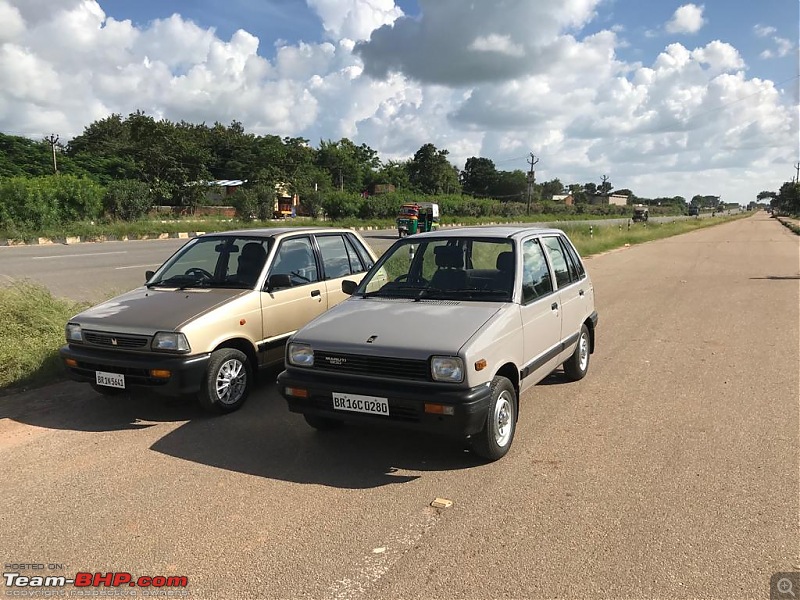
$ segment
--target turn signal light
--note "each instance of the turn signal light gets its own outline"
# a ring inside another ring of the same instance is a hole
[[[309,398],[308,390],[301,388],[296,388],[288,387],[285,389],[285,393],[290,396],[301,398]]]
[[[426,413],[434,414],[449,415],[454,415],[454,407],[439,404],[435,404],[425,403],[424,408]]]
[[[481,359],[477,361],[476,361],[474,365],[476,371],[480,371],[487,367],[487,363],[486,359]]]
[[[155,378],[164,379],[168,379],[171,375],[171,371],[167,370],[159,369],[151,369],[149,373],[151,377]]]
[[[78,367],[78,363],[75,359],[67,358],[63,360],[68,367],[76,368]]]

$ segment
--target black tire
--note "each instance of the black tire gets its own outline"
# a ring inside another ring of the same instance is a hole
[[[471,437],[471,449],[473,453],[490,461],[495,461],[503,457],[509,450],[512,444],[515,432],[517,419],[517,399],[516,392],[511,382],[506,377],[496,376],[491,383],[491,399],[484,426],[481,432]]]
[[[577,345],[571,357],[563,363],[564,371],[567,378],[572,381],[577,381],[585,377],[589,369],[591,342],[589,331],[584,323],[581,328]]]
[[[90,384],[94,391],[101,395],[108,397],[113,397],[118,396],[124,394],[127,390],[124,389],[98,385],[97,383],[91,382]]]
[[[241,351],[231,348],[222,348],[212,352],[205,378],[198,397],[200,404],[207,410],[218,413],[229,413],[239,409],[245,402],[253,386],[254,379],[250,363],[246,355]]]
[[[343,426],[343,422],[335,419],[315,415],[303,414],[304,418],[309,426],[319,431],[328,431],[338,429]]]

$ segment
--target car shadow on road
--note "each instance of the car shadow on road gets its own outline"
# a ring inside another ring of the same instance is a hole
[[[342,488],[362,489],[409,482],[421,477],[421,472],[472,468],[484,462],[466,451],[465,443],[403,430],[349,426],[336,431],[318,432],[307,425],[301,416],[289,412],[274,383],[276,372],[262,372],[261,381],[243,407],[237,412],[225,415],[210,415],[192,400],[166,400],[153,394],[126,394],[110,397],[100,396],[87,385],[68,381],[0,398],[0,417],[42,428],[100,433],[150,428],[161,423],[185,422],[150,446],[151,450],[180,459],[255,476],[299,483],[311,483]]]
[[[181,459],[256,476],[304,484],[310,483],[341,488],[362,489],[409,482],[419,478],[420,472],[464,469],[483,464],[481,460],[466,451],[465,442],[440,438],[411,431],[361,426],[348,426],[333,431],[319,432],[307,425],[301,415],[289,412],[275,385],[260,387],[240,411],[217,418],[193,420],[174,430],[151,446],[152,450]]]
[[[208,418],[196,403],[181,400],[167,400],[154,394],[134,394],[126,393],[118,396],[106,397],[94,392],[87,384],[65,381],[59,383],[6,395],[0,398],[0,418],[6,418],[43,428],[80,431],[100,432],[148,428],[155,422],[171,422]]]

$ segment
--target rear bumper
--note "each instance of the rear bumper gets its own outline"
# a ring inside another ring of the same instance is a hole
[[[71,359],[77,362],[76,367],[65,364],[66,371],[72,380],[91,383],[96,382],[96,372],[101,371],[125,375],[126,388],[147,389],[164,396],[175,396],[198,393],[204,380],[210,354],[205,354],[190,356],[159,356],[104,352],[72,345],[65,345],[59,351],[62,360]],[[170,378],[154,378],[149,373],[152,369],[167,370],[171,373]]]
[[[290,411],[349,422],[355,422],[379,426],[390,426],[407,428],[461,438],[477,433],[484,427],[491,396],[490,386],[486,384],[467,389],[432,383],[408,382],[403,383],[351,378],[346,379],[296,369],[282,371],[277,380],[279,391],[286,401]],[[389,416],[375,415],[334,409],[332,397],[333,392],[388,398]],[[452,408],[453,415],[425,413],[426,402]],[[307,397],[301,397],[287,392],[287,388],[307,390]]]

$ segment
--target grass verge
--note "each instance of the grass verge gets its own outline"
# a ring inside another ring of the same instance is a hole
[[[0,331],[0,393],[41,385],[54,381],[64,376],[63,368],[58,357],[58,349],[64,342],[64,328],[68,319],[87,305],[53,297],[45,287],[25,281],[13,281],[10,285],[0,287],[0,312],[3,316],[4,326]]]
[[[0,332],[0,395],[20,389],[42,385],[64,378],[64,371],[58,356],[58,349],[64,342],[64,327],[70,317],[89,305],[55,297],[44,287],[27,281],[13,281],[7,286],[0,286],[0,313],[4,316],[5,326]],[[663,224],[637,224],[630,226],[594,226],[559,223],[559,227],[566,231],[583,257],[622,247],[668,237],[750,216],[750,212],[738,215],[676,221]]]

